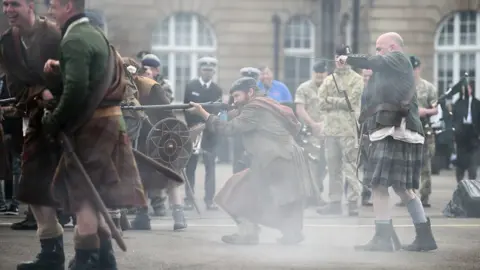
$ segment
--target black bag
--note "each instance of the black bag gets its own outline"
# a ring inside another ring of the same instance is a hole
[[[475,218],[480,218],[480,181],[476,180],[462,180],[458,185],[456,189],[453,194],[452,199],[447,205],[443,211],[443,214],[448,217]]]

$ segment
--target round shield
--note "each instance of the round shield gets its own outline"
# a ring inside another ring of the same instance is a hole
[[[147,137],[146,150],[146,154],[157,162],[164,164],[177,171],[184,169],[192,153],[192,142],[190,138],[190,132],[186,125],[181,121],[175,118],[167,118],[162,120],[161,120],[152,127]]]

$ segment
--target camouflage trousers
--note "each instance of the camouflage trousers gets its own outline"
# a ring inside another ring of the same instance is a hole
[[[326,158],[329,175],[329,196],[331,202],[337,202],[341,201],[343,196],[345,183],[348,183],[347,198],[349,202],[357,202],[362,190],[362,186],[356,176],[356,164],[357,154],[359,150],[356,141],[356,137],[334,137],[330,136],[325,138]]]
[[[420,188],[419,192],[422,198],[428,200],[428,198],[431,193],[431,180],[432,176],[431,167],[431,160],[435,153],[435,138],[433,135],[425,136],[425,141],[423,151],[424,155],[422,168],[421,173],[421,181]]]

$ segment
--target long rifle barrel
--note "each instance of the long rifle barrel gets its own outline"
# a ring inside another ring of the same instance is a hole
[[[6,99],[0,99],[0,105],[2,105],[11,104],[16,102],[16,98],[8,98]]]
[[[131,106],[122,106],[121,108],[124,110],[184,110],[188,109],[192,107],[190,104],[170,104],[166,105],[153,105]],[[216,108],[222,110],[227,110],[232,107],[227,104],[219,102],[209,102],[205,103],[200,103],[201,106],[205,108]]]

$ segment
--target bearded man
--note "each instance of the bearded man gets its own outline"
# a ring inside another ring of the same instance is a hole
[[[405,54],[403,40],[399,34],[390,32],[382,35],[376,41],[376,56],[352,55],[339,57],[339,61],[363,69],[370,69],[374,72],[365,89],[364,104],[359,120],[368,133],[370,143],[364,171],[364,183],[371,183],[373,194],[373,205],[376,218],[375,225],[375,234],[373,238],[368,244],[356,247],[357,250],[372,251],[395,251],[401,248],[399,240],[394,230],[390,214],[388,189],[390,186],[406,205],[415,227],[416,237],[412,244],[402,247],[409,251],[429,251],[437,248],[431,229],[430,220],[426,215],[420,199],[416,195],[413,189],[418,189],[423,156],[424,132],[419,116],[419,112],[415,86],[415,81],[413,69],[409,59]]]
[[[61,88],[61,76],[46,76],[43,71],[43,66],[48,59],[57,59],[61,35],[55,24],[43,18],[37,17],[34,12],[35,2],[31,0],[3,0],[3,11],[7,17],[11,28],[4,33],[1,38],[1,65],[6,74],[7,89],[17,98],[16,114],[24,119],[24,140],[22,160],[22,172],[17,197],[19,201],[29,204],[38,226],[37,233],[40,239],[42,250],[33,262],[19,264],[17,269],[64,269],[63,230],[57,219],[56,204],[49,191],[60,153],[58,144],[52,143],[46,138],[41,121],[44,107],[48,105],[46,100],[53,99],[50,91],[54,92]]]
[[[80,166],[83,166],[106,207],[115,209],[146,206],[146,200],[133,154],[131,144],[126,132],[126,127],[120,107],[126,89],[127,79],[124,72],[123,61],[107,40],[101,31],[91,25],[84,14],[85,0],[51,0],[50,13],[61,28],[62,36],[60,51],[60,61],[48,60],[44,71],[50,74],[58,72],[62,75],[63,87],[59,92],[52,93],[59,99],[58,104],[52,112],[43,116],[42,121],[46,131],[53,139],[60,131],[68,136],[81,164],[76,164],[69,155],[63,155],[57,171],[57,177],[54,182],[55,192],[64,209],[76,214],[77,223],[74,235],[75,258],[69,265],[70,270],[91,269],[117,269],[111,241],[111,232],[102,216],[92,202],[92,194],[85,192],[84,181]]]
[[[246,152],[250,157],[251,163],[250,168],[236,174],[229,180],[218,194],[215,200],[221,208],[231,215],[238,225],[240,230],[238,234],[223,236],[222,241],[229,244],[246,245],[258,244],[259,238],[259,231],[258,224],[278,229],[283,233],[283,237],[278,241],[283,244],[296,244],[303,241],[303,208],[307,190],[311,190],[305,185],[311,181],[301,148],[296,143],[294,138],[300,130],[301,125],[290,108],[282,105],[270,98],[255,96],[258,90],[256,79],[245,77],[235,81],[230,91],[238,110],[229,116],[234,118],[229,121],[224,121],[204,110],[202,106],[196,103],[190,103],[193,107],[191,111],[205,120],[207,129],[222,136],[240,135]]]

